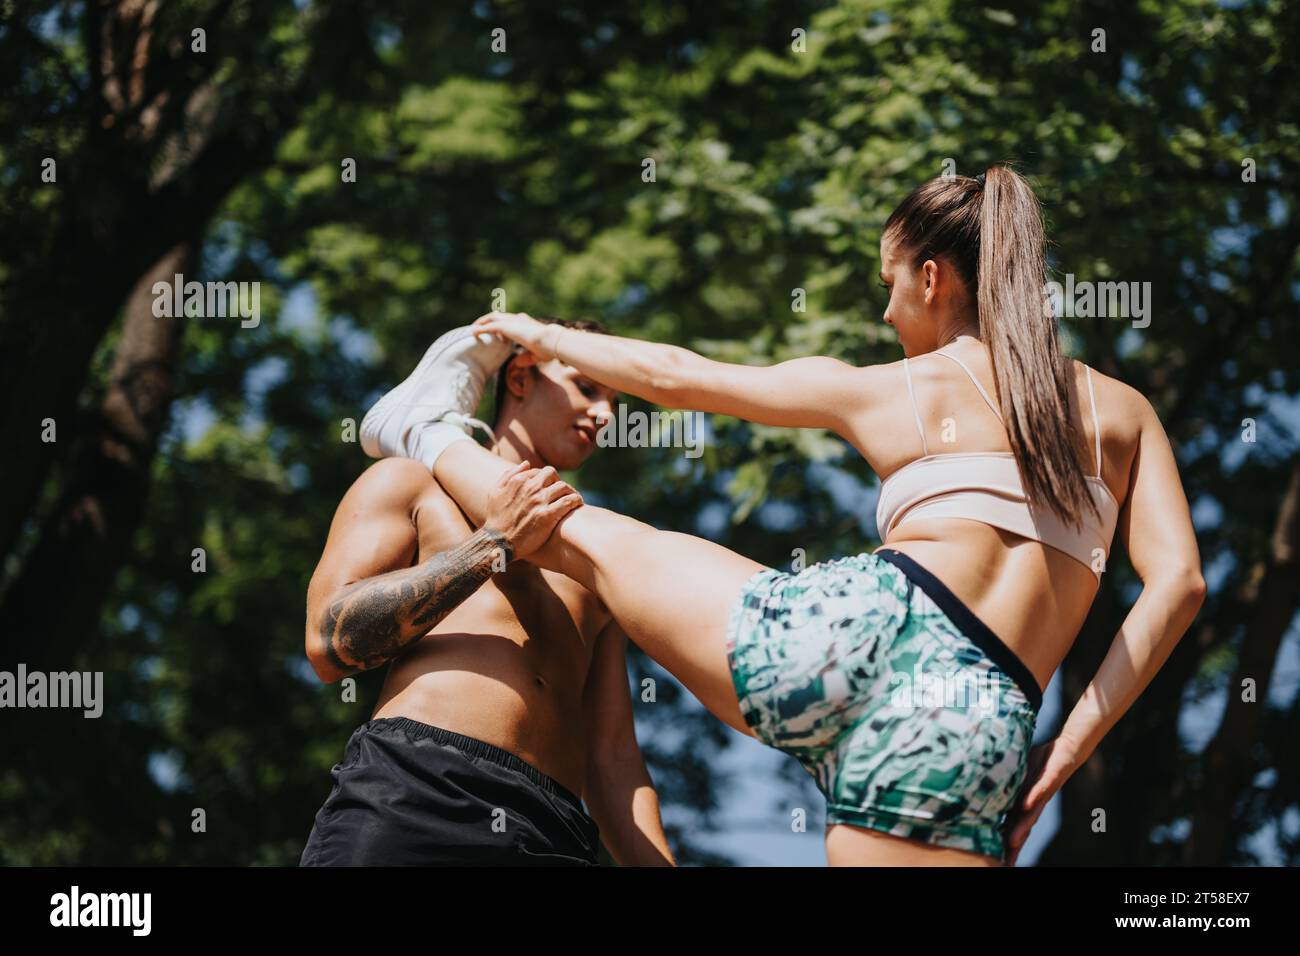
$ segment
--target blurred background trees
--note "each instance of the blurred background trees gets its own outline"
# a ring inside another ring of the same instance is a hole
[[[363,675],[355,704],[316,682],[301,652],[305,588],[338,498],[368,462],[345,430],[444,331],[489,310],[499,289],[511,310],[601,319],[618,332],[685,344],[727,360],[764,363],[819,352],[866,364],[899,358],[877,281],[879,225],[910,188],[948,169],[971,175],[1008,158],[1036,179],[1049,219],[1055,277],[1152,283],[1151,324],[1115,318],[1063,318],[1069,352],[1148,395],[1176,443],[1212,594],[1169,664],[1060,797],[1062,824],[1041,862],[1145,864],[1295,862],[1300,661],[1300,336],[1296,336],[1300,79],[1287,43],[1300,33],[1295,2],[846,2],[481,2],[467,7],[383,0],[362,4],[219,0],[14,3],[0,10],[0,554],[0,668],[103,670],[107,707],[98,721],[52,711],[0,711],[0,860],[9,863],[295,863],[349,731],[370,714],[380,675]],[[592,498],[661,526],[704,534],[777,567],[873,548],[875,476],[834,436],[712,420],[712,442],[698,461],[658,448],[601,451],[576,478]],[[724,862],[704,837],[728,826],[723,754],[736,739],[639,654],[630,672],[659,679],[658,702],[637,704],[640,732],[684,862]],[[154,317],[152,284],[180,272],[188,279],[261,282],[261,320]],[[1088,683],[1138,588],[1118,550],[1084,633],[1057,678],[1067,708]],[[806,800],[810,784],[791,762],[783,786]],[[1091,832],[1091,808],[1110,807],[1108,834]],[[192,808],[206,809],[208,834],[190,832]]]

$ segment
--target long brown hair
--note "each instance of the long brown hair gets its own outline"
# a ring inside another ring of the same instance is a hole
[[[992,165],[982,177],[938,177],[914,189],[888,218],[883,231],[912,253],[913,266],[920,267],[926,260],[943,258],[952,265],[976,298],[980,336],[989,348],[998,401],[1027,497],[1033,505],[1046,505],[1070,526],[1080,526],[1085,509],[1099,513],[1087,485],[1069,423],[1071,384],[1068,363],[1060,348],[1055,317],[1045,306],[1045,232],[1039,203],[1029,184],[1010,167]]]

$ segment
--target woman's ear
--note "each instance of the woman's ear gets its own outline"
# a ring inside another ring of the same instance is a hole
[[[923,294],[926,305],[933,304],[938,292],[937,282],[939,273],[939,265],[932,259],[927,259],[922,267],[925,280],[925,286]]]

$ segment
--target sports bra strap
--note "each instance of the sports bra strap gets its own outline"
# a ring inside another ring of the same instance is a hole
[[[1002,417],[997,406],[971,371],[968,366],[954,355],[937,351],[934,354],[942,355],[957,363],[963,370],[970,379],[988,405],[1001,423]]]
[[[1093,418],[1095,442],[1096,476],[1100,479],[1102,470],[1101,463],[1101,452],[1100,431],[1090,366],[1085,366]]]
[[[913,385],[907,358],[903,358],[903,364],[909,396],[913,408],[914,418],[923,446],[923,454],[928,456],[928,446],[926,441],[922,424],[916,402],[914,392]]]

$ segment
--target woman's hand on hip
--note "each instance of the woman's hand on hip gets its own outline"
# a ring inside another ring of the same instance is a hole
[[[1014,865],[1021,849],[1042,811],[1078,767],[1079,763],[1073,745],[1059,736],[1032,748],[1030,752],[1026,777],[1008,818],[1007,828],[1008,832],[1009,866]]]

